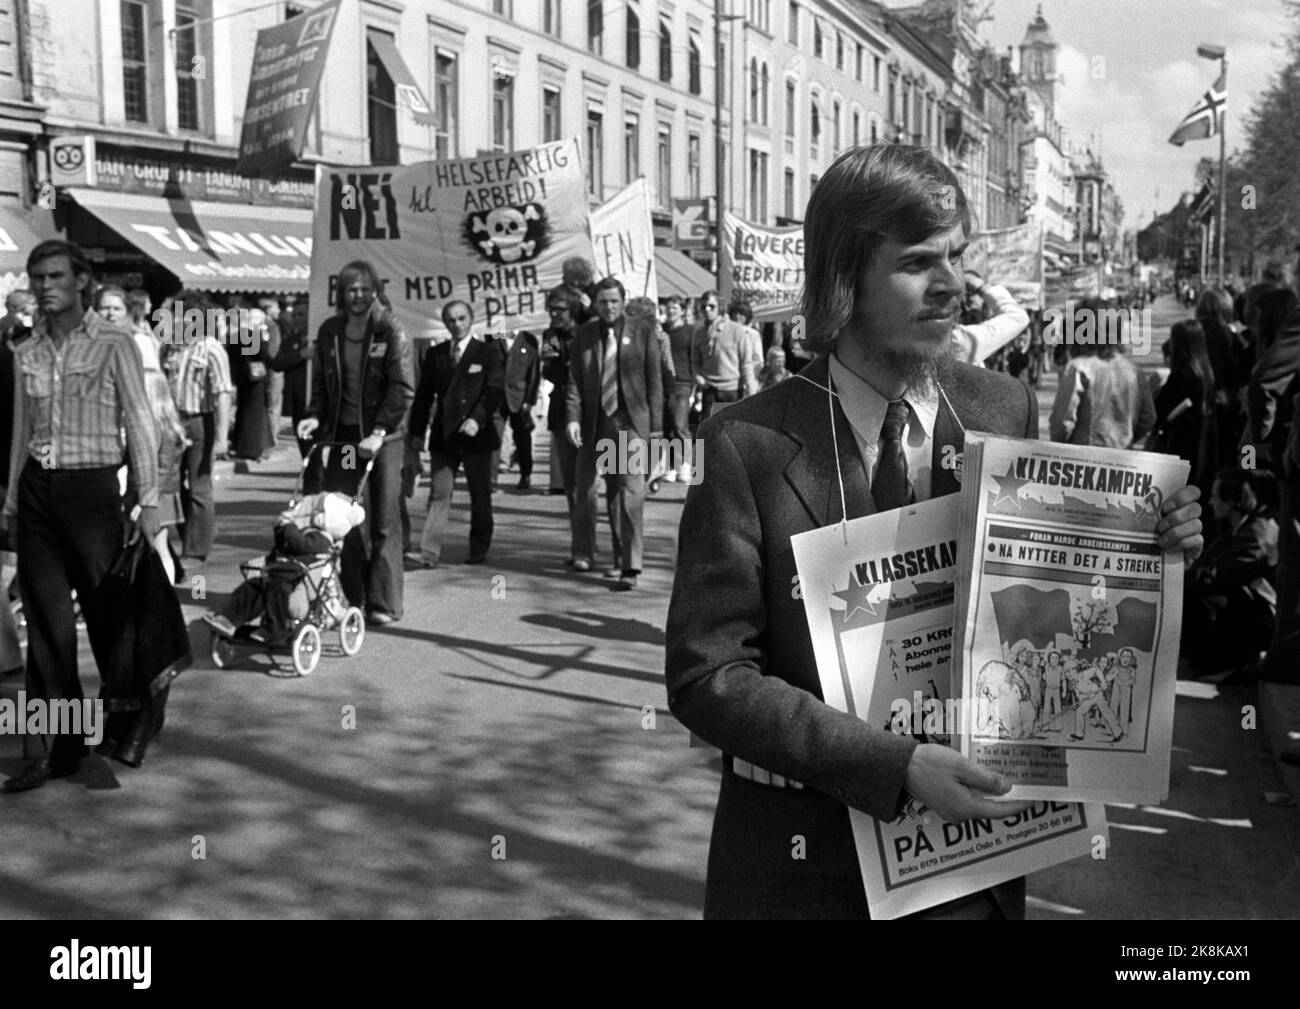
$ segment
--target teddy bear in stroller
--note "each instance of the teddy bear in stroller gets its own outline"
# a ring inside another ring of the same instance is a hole
[[[349,604],[341,589],[340,576],[342,544],[346,534],[364,520],[364,507],[342,493],[326,492],[295,500],[279,517],[274,528],[274,547],[268,555],[240,564],[244,579],[221,608],[211,611],[202,618],[211,629],[211,656],[218,669],[230,664],[239,645],[264,649],[270,654],[289,649],[294,670],[301,676],[312,674],[322,653],[322,631],[338,630],[340,648],[346,657],[359,653],[365,633],[364,613]]]

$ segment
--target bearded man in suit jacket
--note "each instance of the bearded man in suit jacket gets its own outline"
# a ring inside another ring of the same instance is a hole
[[[663,388],[660,347],[653,320],[631,319],[624,316],[625,290],[616,278],[605,278],[594,287],[596,317],[580,326],[573,339],[566,395],[566,436],[578,450],[575,503],[575,570],[586,571],[596,559],[597,483],[604,476],[618,582],[614,587],[622,591],[634,588],[642,565],[644,496],[651,451],[646,441],[661,431],[663,412]],[[600,472],[613,459],[612,472]]]
[[[791,380],[735,404],[703,425],[705,471],[688,493],[681,523],[676,577],[667,623],[666,671],[670,709],[685,727],[724,752],[724,767],[708,862],[705,917],[868,917],[848,808],[891,821],[913,796],[950,822],[1009,814],[1022,806],[993,799],[1011,786],[950,749],[878,728],[824,704],[790,541],[796,533],[958,490],[956,471],[942,467],[948,445],[960,452],[966,428],[1036,438],[1037,410],[1033,392],[1005,376],[950,361],[951,338],[963,285],[961,260],[971,217],[956,176],[923,148],[885,145],[848,151],[825,174],[810,199],[805,218],[805,322],[822,355]],[[995,918],[1024,916],[1023,879],[923,912],[928,917]],[[1160,527],[1162,547],[1200,550],[1199,507],[1194,486],[1171,496]],[[791,858],[793,836],[804,838],[805,859]]]
[[[498,344],[480,339],[472,331],[472,308],[461,300],[446,303],[442,316],[451,338],[428,348],[410,419],[411,443],[418,452],[427,430],[431,465],[430,503],[421,538],[420,561],[425,567],[435,567],[440,563],[442,539],[448,521],[456,471],[463,465],[471,499],[470,552],[464,563],[479,564],[486,559],[493,532],[491,497],[492,453],[500,446],[500,437],[494,421],[503,397],[504,363]]]

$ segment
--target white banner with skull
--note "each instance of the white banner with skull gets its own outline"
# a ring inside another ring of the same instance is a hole
[[[311,274],[312,331],[334,310],[338,270],[353,260],[368,260],[375,268],[396,314],[412,339],[442,339],[441,309],[451,299],[470,304],[479,331],[543,330],[549,323],[545,309],[545,292],[562,282],[562,261],[571,257],[593,258],[585,182],[576,138],[524,150],[449,161],[425,161],[406,166],[318,167]]]

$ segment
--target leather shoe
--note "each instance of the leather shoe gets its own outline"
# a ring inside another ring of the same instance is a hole
[[[138,767],[142,765],[149,740],[149,732],[148,719],[142,715],[134,719],[131,728],[112,753],[113,758],[131,767]]]
[[[590,562],[581,558],[574,558],[571,563],[573,570],[580,573],[584,573],[590,571]]]
[[[3,785],[4,792],[16,792],[35,789],[41,787],[52,779],[73,775],[79,770],[80,758],[67,762],[55,762],[46,758],[29,763],[20,774],[6,780]]]
[[[635,575],[622,575],[619,580],[610,588],[615,591],[630,591],[636,588],[637,578]]]
[[[474,565],[483,564],[486,559],[486,555],[471,555],[462,562],[465,564]]]

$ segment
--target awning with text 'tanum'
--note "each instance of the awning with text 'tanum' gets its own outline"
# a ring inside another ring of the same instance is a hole
[[[75,201],[132,245],[176,275],[184,287],[216,292],[306,293],[308,285],[312,240],[312,214],[311,209],[193,201],[98,190],[70,189]]]

